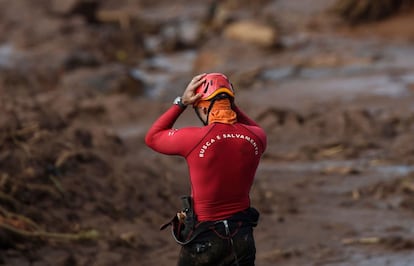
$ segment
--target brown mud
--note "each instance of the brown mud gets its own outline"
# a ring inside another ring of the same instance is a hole
[[[334,1],[224,1],[215,5],[206,1],[174,1],[71,1],[0,1],[0,226],[0,265],[97,265],[175,265],[179,248],[168,233],[158,229],[179,207],[179,196],[189,193],[186,165],[182,158],[160,155],[147,148],[143,140],[146,130],[183,90],[192,76],[200,72],[223,71],[231,78],[237,90],[237,104],[261,124],[268,134],[268,148],[259,167],[251,196],[252,204],[261,211],[260,225],[255,229],[257,248],[257,265],[414,265],[414,104],[414,48],[413,13],[408,10],[381,22],[349,27],[327,11]],[[187,110],[176,126],[200,125],[191,110]]]

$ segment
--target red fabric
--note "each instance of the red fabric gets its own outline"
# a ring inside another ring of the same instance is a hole
[[[194,200],[194,209],[199,221],[211,221],[224,219],[239,211],[246,209],[250,206],[249,194],[260,159],[266,147],[266,133],[257,124],[238,109],[235,110],[238,117],[238,122],[234,124],[213,123],[203,127],[187,127],[180,129],[172,129],[174,123],[183,111],[179,106],[174,105],[157,119],[149,130],[145,138],[146,144],[155,151],[165,154],[182,156],[186,159],[189,171],[191,186],[191,194]]]

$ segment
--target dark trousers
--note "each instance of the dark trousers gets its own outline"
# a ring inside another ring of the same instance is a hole
[[[229,223],[229,230],[227,233],[224,223],[220,222],[214,226],[214,229],[205,231],[194,239],[192,242],[182,247],[177,266],[255,266],[255,256],[256,252],[255,243],[253,235],[253,228],[250,226],[241,226],[240,223]]]

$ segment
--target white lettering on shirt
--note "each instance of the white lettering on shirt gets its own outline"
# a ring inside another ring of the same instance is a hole
[[[173,136],[175,133],[176,131],[177,133],[178,129],[170,129],[168,133],[168,136]]]
[[[218,135],[214,138],[212,138],[204,143],[200,150],[199,151],[199,157],[202,158],[206,155],[205,154],[209,148],[210,147],[217,141],[225,139],[243,139],[247,141],[253,146],[255,155],[259,155],[259,149],[257,144],[253,138],[252,137],[241,134],[235,133],[237,134],[231,133],[223,133],[222,135]]]

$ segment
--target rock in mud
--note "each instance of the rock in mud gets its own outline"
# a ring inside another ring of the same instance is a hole
[[[265,24],[254,21],[250,21],[246,20],[232,23],[226,27],[224,31],[224,35],[228,38],[240,41],[249,43],[263,47],[269,48],[270,47],[275,47],[279,42],[279,35],[276,29],[270,25]]]

